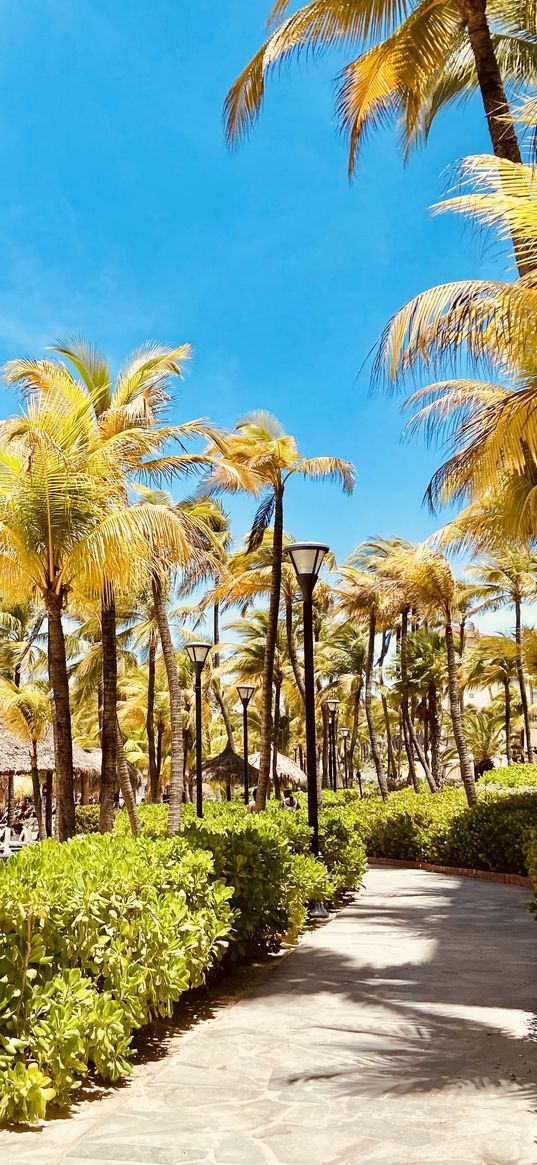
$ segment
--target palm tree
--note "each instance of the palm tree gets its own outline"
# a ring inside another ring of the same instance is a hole
[[[354,470],[349,462],[333,457],[305,458],[299,453],[295,439],[286,433],[279,421],[269,413],[257,411],[244,417],[230,434],[215,432],[204,454],[210,462],[211,470],[203,489],[210,493],[246,491],[261,499],[250,533],[248,550],[255,550],[262,541],[266,530],[274,518],[269,611],[264,659],[261,700],[260,768],[257,796],[257,809],[264,809],[269,785],[273,723],[272,690],[281,589],[284,525],[284,493],[289,478],[297,474],[309,479],[339,481],[347,494],[353,490]]]
[[[111,828],[117,759],[117,669],[115,649],[115,607],[117,587],[123,583],[132,586],[133,569],[143,569],[147,555],[143,540],[160,524],[162,537],[174,541],[173,522],[164,510],[128,509],[128,480],[141,471],[151,476],[182,471],[196,463],[199,458],[182,455],[160,456],[169,440],[183,441],[201,431],[199,425],[165,426],[157,422],[167,401],[170,378],[181,375],[181,367],[190,352],[187,346],[171,350],[148,344],[133,356],[122,369],[113,388],[109,369],[102,357],[82,341],[56,347],[66,361],[14,361],[5,369],[8,381],[19,385],[27,404],[27,417],[4,425],[6,440],[22,442],[23,436],[32,460],[37,431],[36,408],[39,414],[41,451],[46,449],[54,473],[60,460],[62,473],[74,483],[77,471],[89,483],[87,499],[83,489],[78,498],[88,506],[92,490],[95,497],[88,528],[95,532],[100,519],[106,514],[108,537],[134,539],[122,555],[123,573],[110,571],[118,547],[110,548],[109,562],[102,555],[104,529],[100,530],[100,587],[103,649],[103,764],[101,798],[101,829]],[[68,588],[59,583],[50,544],[46,552],[53,585],[48,586],[49,652],[51,672],[55,669],[54,697],[56,737],[64,776],[60,782],[60,819],[64,799],[69,806],[60,833],[68,837],[73,828],[71,732],[64,648],[54,630],[60,623]],[[179,546],[184,552],[184,530],[175,523]],[[41,467],[49,485],[51,479],[46,457]],[[61,459],[54,443],[57,433],[63,442]],[[138,540],[139,559],[133,554]]]
[[[409,694],[418,696],[422,702],[425,727],[428,731],[431,761],[431,775],[437,789],[442,788],[443,772],[441,754],[442,724],[442,700],[447,678],[447,669],[446,646],[444,638],[437,632],[421,627],[408,637],[408,662],[407,681]]]
[[[497,524],[498,498],[502,499],[502,524],[515,538],[533,530],[535,523],[535,466],[537,462],[537,429],[532,351],[537,313],[537,286],[531,273],[512,283],[485,280],[456,282],[436,287],[417,296],[391,319],[381,339],[374,373],[396,384],[419,364],[442,377],[411,395],[406,407],[416,411],[407,428],[408,432],[424,431],[428,439],[447,437],[452,454],[434,475],[426,494],[430,507],[462,499],[480,503],[489,493],[493,498]],[[494,227],[502,238],[507,232],[527,240],[526,260],[533,271],[537,229],[536,177],[533,169],[482,156],[464,161],[461,176],[475,189],[444,203],[440,209],[454,209],[483,224]],[[504,381],[453,379],[453,370],[462,359]]]
[[[505,753],[508,765],[512,760],[511,742],[512,698],[511,687],[517,675],[517,645],[511,637],[503,634],[497,635],[480,636],[468,655],[464,670],[465,684],[471,688],[490,689],[502,687],[504,695],[504,715]]]
[[[515,663],[524,721],[525,741],[528,762],[532,762],[533,756],[529,710],[524,668],[522,641],[522,602],[534,601],[537,597],[537,554],[523,548],[507,546],[484,559],[476,566],[469,568],[469,572],[478,579],[482,590],[488,592],[488,600],[489,609],[510,605],[514,607],[515,615]]]
[[[337,592],[340,609],[347,618],[354,618],[368,626],[368,641],[364,688],[364,701],[371,745],[371,751],[381,795],[384,801],[388,799],[388,786],[386,774],[383,767],[379,741],[373,713],[373,676],[375,653],[375,640],[377,632],[392,626],[399,608],[397,584],[372,570],[363,570],[352,565],[360,555],[359,551],[353,554],[346,564],[338,568],[342,583]]]
[[[0,716],[6,728],[29,745],[34,807],[38,825],[39,840],[45,839],[46,835],[39,776],[37,745],[47,734],[50,729],[52,718],[50,695],[44,683],[27,682],[22,685],[17,685],[5,679],[0,679]]]
[[[492,758],[500,749],[500,729],[497,715],[493,708],[477,709],[469,706],[464,713],[464,725],[466,738],[474,761],[474,770],[476,779],[485,771],[494,767]]]
[[[333,47],[355,45],[363,50],[339,75],[336,102],[339,126],[349,139],[349,174],[354,172],[357,152],[368,131],[391,122],[401,127],[403,145],[406,155],[416,143],[426,140],[435,115],[447,105],[480,90],[494,154],[519,164],[521,157],[504,83],[519,88],[534,80],[537,70],[534,16],[503,4],[470,0],[415,1],[410,10],[387,0],[373,8],[364,0],[311,0],[290,16],[286,16],[291,0],[275,0],[269,20],[277,26],[234,83],[226,98],[225,111],[228,141],[233,142],[244,135],[258,114],[264,98],[266,77],[285,60],[309,49],[319,52]]]

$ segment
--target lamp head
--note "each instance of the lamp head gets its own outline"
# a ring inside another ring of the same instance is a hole
[[[211,645],[200,642],[196,642],[187,644],[185,650],[195,670],[196,674],[200,674],[206,661]]]
[[[329,549],[327,545],[315,542],[299,542],[288,545],[285,549],[291,559],[303,597],[306,601],[311,598],[323,560]]]
[[[242,684],[237,686],[237,691],[242,703],[244,707],[247,707],[255,691],[255,687],[252,685]]]

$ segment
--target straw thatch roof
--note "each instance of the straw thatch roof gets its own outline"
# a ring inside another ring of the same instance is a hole
[[[31,770],[30,761],[30,750],[27,744],[0,725],[0,776],[21,775],[30,774]],[[73,758],[74,770],[77,775],[86,775],[93,779],[99,779],[101,768],[101,749],[84,749],[74,744],[73,749]],[[52,732],[49,732],[44,740],[38,743],[37,749],[38,765],[41,772],[55,769],[54,745]]]
[[[244,759],[227,744],[225,750],[204,764],[202,771],[202,781],[216,781],[232,785],[242,784],[244,780]],[[255,784],[259,775],[258,770],[249,762],[249,782]]]
[[[307,788],[307,777],[299,765],[285,755],[278,752],[277,757],[277,767],[278,775],[282,781],[287,781],[294,787]],[[258,751],[250,757],[250,763],[255,769],[257,776],[259,772],[260,755]]]

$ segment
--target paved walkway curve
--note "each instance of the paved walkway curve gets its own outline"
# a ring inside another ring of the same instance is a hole
[[[523,889],[413,870],[375,868],[367,874],[365,890],[330,923],[312,934],[247,996],[197,1028],[148,1080],[142,1076],[110,1103],[95,1103],[83,1122],[55,1122],[41,1133],[0,1134],[1,1165],[135,1165],[419,1165],[537,1165],[537,1046],[533,1012],[537,996],[537,925],[528,914],[530,894]]]

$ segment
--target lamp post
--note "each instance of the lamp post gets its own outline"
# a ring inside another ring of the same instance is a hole
[[[199,818],[203,816],[202,779],[202,720],[201,697],[201,674],[211,646],[205,643],[198,642],[186,645],[186,651],[194,669],[195,677],[195,714],[196,736],[196,811]]]
[[[343,740],[344,744],[344,772],[345,788],[348,788],[348,766],[347,747],[347,743],[349,735],[349,728],[342,728],[340,734]]]
[[[331,787],[335,793],[337,787],[336,743],[335,720],[336,714],[339,703],[338,699],[332,698],[326,701],[329,712],[329,754],[331,777]]]
[[[244,762],[244,800],[246,806],[249,802],[249,782],[248,773],[249,769],[248,754],[248,706],[255,690],[254,685],[237,685],[237,691],[242,703],[243,709],[243,740]]]
[[[305,709],[306,723],[306,760],[308,803],[308,822],[312,832],[311,846],[313,854],[317,857],[319,850],[318,817],[317,757],[315,714],[315,690],[313,636],[312,598],[321,565],[328,550],[327,545],[311,542],[289,544],[286,550],[290,556],[302,594],[303,604],[304,662]]]

